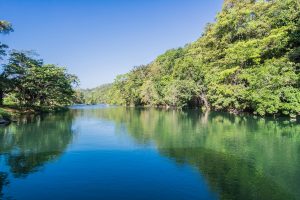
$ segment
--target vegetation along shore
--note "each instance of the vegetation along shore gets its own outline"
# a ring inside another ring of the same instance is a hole
[[[172,49],[161,55],[149,64],[135,67],[127,74],[119,75],[112,84],[107,84],[94,89],[75,91],[73,87],[79,83],[77,77],[68,73],[65,68],[51,64],[46,64],[31,52],[11,50],[7,56],[7,45],[0,43],[0,58],[8,56],[7,62],[3,62],[0,76],[0,106],[5,105],[15,106],[24,110],[32,110],[49,111],[63,108],[74,103],[86,103],[91,104],[102,103],[131,106],[176,107],[174,108],[195,107],[207,110],[226,111],[236,113],[247,112],[262,116],[269,115],[284,115],[294,118],[300,115],[300,92],[299,88],[300,80],[299,74],[300,64],[300,4],[298,0],[267,1],[239,0],[226,0],[214,23],[208,24],[201,37],[196,41],[189,44],[182,48]],[[5,21],[0,21],[0,34],[7,34],[13,31],[11,24]]]
[[[5,124],[9,123],[14,115],[18,114],[48,112],[64,109],[73,103],[75,98],[75,92],[74,88],[79,82],[77,77],[67,72],[66,68],[51,64],[45,64],[42,59],[37,58],[35,53],[28,51],[22,51],[12,50],[8,51],[8,46],[4,44],[0,43],[0,58],[3,62],[5,55],[8,60],[1,65],[0,76],[0,123]],[[13,29],[10,23],[6,21],[0,21],[0,34],[7,34],[13,31]]]
[[[235,113],[248,112],[262,116],[269,115],[284,115],[294,117],[300,115],[300,92],[299,88],[300,50],[300,4],[298,0],[265,1],[242,0],[225,0],[222,11],[216,17],[215,23],[208,24],[202,36],[196,41],[181,48],[169,50],[149,64],[135,67],[129,73],[118,76],[112,84],[105,85],[94,89],[81,91],[82,100],[88,103],[104,103],[131,106],[142,106],[189,107],[200,107],[206,109],[228,111]]]

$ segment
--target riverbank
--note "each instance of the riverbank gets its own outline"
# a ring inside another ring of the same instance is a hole
[[[4,106],[0,107],[0,125],[5,125],[9,124],[14,121],[19,117],[22,115],[26,115],[39,114],[57,112],[68,110],[68,108],[66,107],[51,108],[47,107],[27,107],[9,106]]]
[[[0,108],[0,125],[5,124],[3,125],[8,124],[12,121],[13,115],[13,113],[9,110],[2,108]]]
[[[34,114],[39,113],[37,110],[33,109],[26,108],[22,108],[14,106],[4,106],[0,107],[0,124],[4,125],[8,124],[12,122],[18,117],[22,115],[30,114]]]
[[[231,114],[237,116],[250,116],[258,118],[271,118],[276,119],[285,118],[289,118],[290,121],[295,121],[300,120],[300,113],[294,114],[285,115],[281,113],[271,114],[260,115],[256,112],[252,111],[246,111],[234,109],[227,109],[229,110],[223,109],[218,110],[210,107],[206,108],[205,106],[194,106],[180,107],[164,105],[117,105],[115,106],[120,106],[128,108],[152,108],[164,110],[198,110],[201,112],[211,112],[226,113]],[[84,104],[87,105],[98,105],[96,104]],[[105,103],[103,104],[110,105],[114,105]]]

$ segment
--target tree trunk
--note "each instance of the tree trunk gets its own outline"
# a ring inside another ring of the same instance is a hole
[[[200,96],[201,102],[202,100],[204,107],[205,105],[205,108],[207,111],[210,110],[210,105],[207,99],[205,94],[202,93]]]

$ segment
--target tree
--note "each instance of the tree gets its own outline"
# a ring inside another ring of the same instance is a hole
[[[195,83],[195,82],[188,80],[173,80],[165,89],[165,101],[167,104],[167,105],[180,108],[187,106],[188,104],[192,99],[195,96],[199,93],[198,90],[197,86]]]
[[[9,22],[2,20],[0,20],[0,34],[7,34],[13,31],[12,26]],[[0,41],[0,59],[2,59],[2,56],[6,55],[6,53],[5,49],[9,48],[8,47],[7,45],[3,44]]]
[[[0,71],[0,106],[3,105],[3,101],[5,89],[6,88],[8,87],[8,82],[4,74]],[[7,34],[12,31],[13,31],[11,24],[5,21],[1,20],[0,21],[0,34]],[[7,45],[3,44],[0,41],[0,60],[2,60],[2,57],[6,55],[6,50],[8,47]]]
[[[10,56],[8,64],[4,66],[4,74],[11,83],[10,86],[11,90],[15,95],[18,100],[18,103],[23,106],[33,107],[36,106],[41,107],[45,107],[49,109],[53,109],[71,104],[71,103],[74,98],[75,92],[73,86],[77,84],[78,80],[76,76],[67,73],[65,68],[60,67],[53,65],[45,65],[42,60],[35,59],[34,57],[27,52],[21,52],[15,51],[10,54]]]
[[[159,56],[142,70],[134,70],[117,78],[109,92],[114,103],[126,105],[174,106],[179,107],[188,106],[201,106],[207,109],[224,110],[237,113],[246,111],[261,115],[276,115],[280,114],[294,116],[300,114],[300,34],[300,5],[299,0],[274,0],[270,1],[260,0],[225,0],[221,12],[217,15],[215,23],[208,24],[203,34],[197,41],[187,45],[183,48],[172,49]]]

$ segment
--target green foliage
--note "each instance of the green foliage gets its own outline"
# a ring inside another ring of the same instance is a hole
[[[11,114],[0,108],[0,121],[1,119],[10,120],[11,116],[12,118]]]
[[[94,104],[101,103],[105,103],[109,101],[109,92],[112,85],[110,84],[107,84],[103,85],[93,89],[90,89],[79,91],[80,99],[82,100],[78,101],[79,103]]]
[[[193,97],[197,95],[198,94],[198,90],[197,86],[193,81],[185,80],[173,80],[165,89],[165,101],[167,104],[168,105],[176,107],[182,107],[187,106],[187,103],[191,101]]]
[[[222,11],[217,15],[216,22],[208,25],[200,39],[182,48],[169,50],[147,66],[143,66],[117,78],[110,89],[108,103],[132,105],[173,106],[179,107],[192,106],[202,106],[216,110],[226,110],[234,112],[248,111],[262,115],[270,115],[281,114],[294,116],[300,113],[299,71],[300,67],[300,4],[298,0],[280,0],[266,1],[260,0],[256,1],[252,0],[225,0]]]
[[[32,56],[25,52],[13,51],[10,55],[9,62],[3,68],[3,75],[7,83],[4,92],[17,101],[16,104],[28,107],[37,107],[50,109],[55,109],[59,107],[63,107],[71,104],[74,98],[75,92],[72,85],[76,85],[78,81],[76,76],[67,73],[65,68],[60,67],[53,65],[46,65],[40,60],[34,59]]]
[[[8,33],[13,31],[12,27],[10,23],[6,21],[0,20],[0,34],[8,34]],[[2,58],[2,56],[6,55],[6,51],[5,51],[8,47],[7,45],[3,44],[0,42],[0,61]]]
[[[73,99],[73,103],[76,104],[83,104],[85,103],[85,99],[84,92],[83,90],[78,89],[76,90],[75,91],[74,97]]]
[[[2,66],[3,68],[0,72],[0,106],[3,105],[4,99],[6,104],[15,104],[22,107],[24,106],[34,108],[52,110],[69,105],[75,100],[75,92],[73,86],[78,84],[78,80],[76,76],[67,73],[65,68],[54,65],[50,65],[44,64],[42,60],[35,59],[29,52],[12,51],[9,56],[8,63]],[[6,34],[13,31],[11,24],[5,21],[0,21],[0,34]],[[9,46],[0,43],[0,60],[6,53],[5,49]]]
[[[8,33],[12,31],[13,31],[12,25],[8,22],[3,20],[0,20],[0,33]]]
[[[4,92],[5,88],[7,88],[9,83],[4,75],[0,69],[0,106],[3,105]],[[13,31],[11,24],[6,21],[0,20],[0,34],[7,34],[12,31]],[[2,57],[6,55],[6,50],[8,47],[7,45],[0,42],[0,60],[2,60]]]

